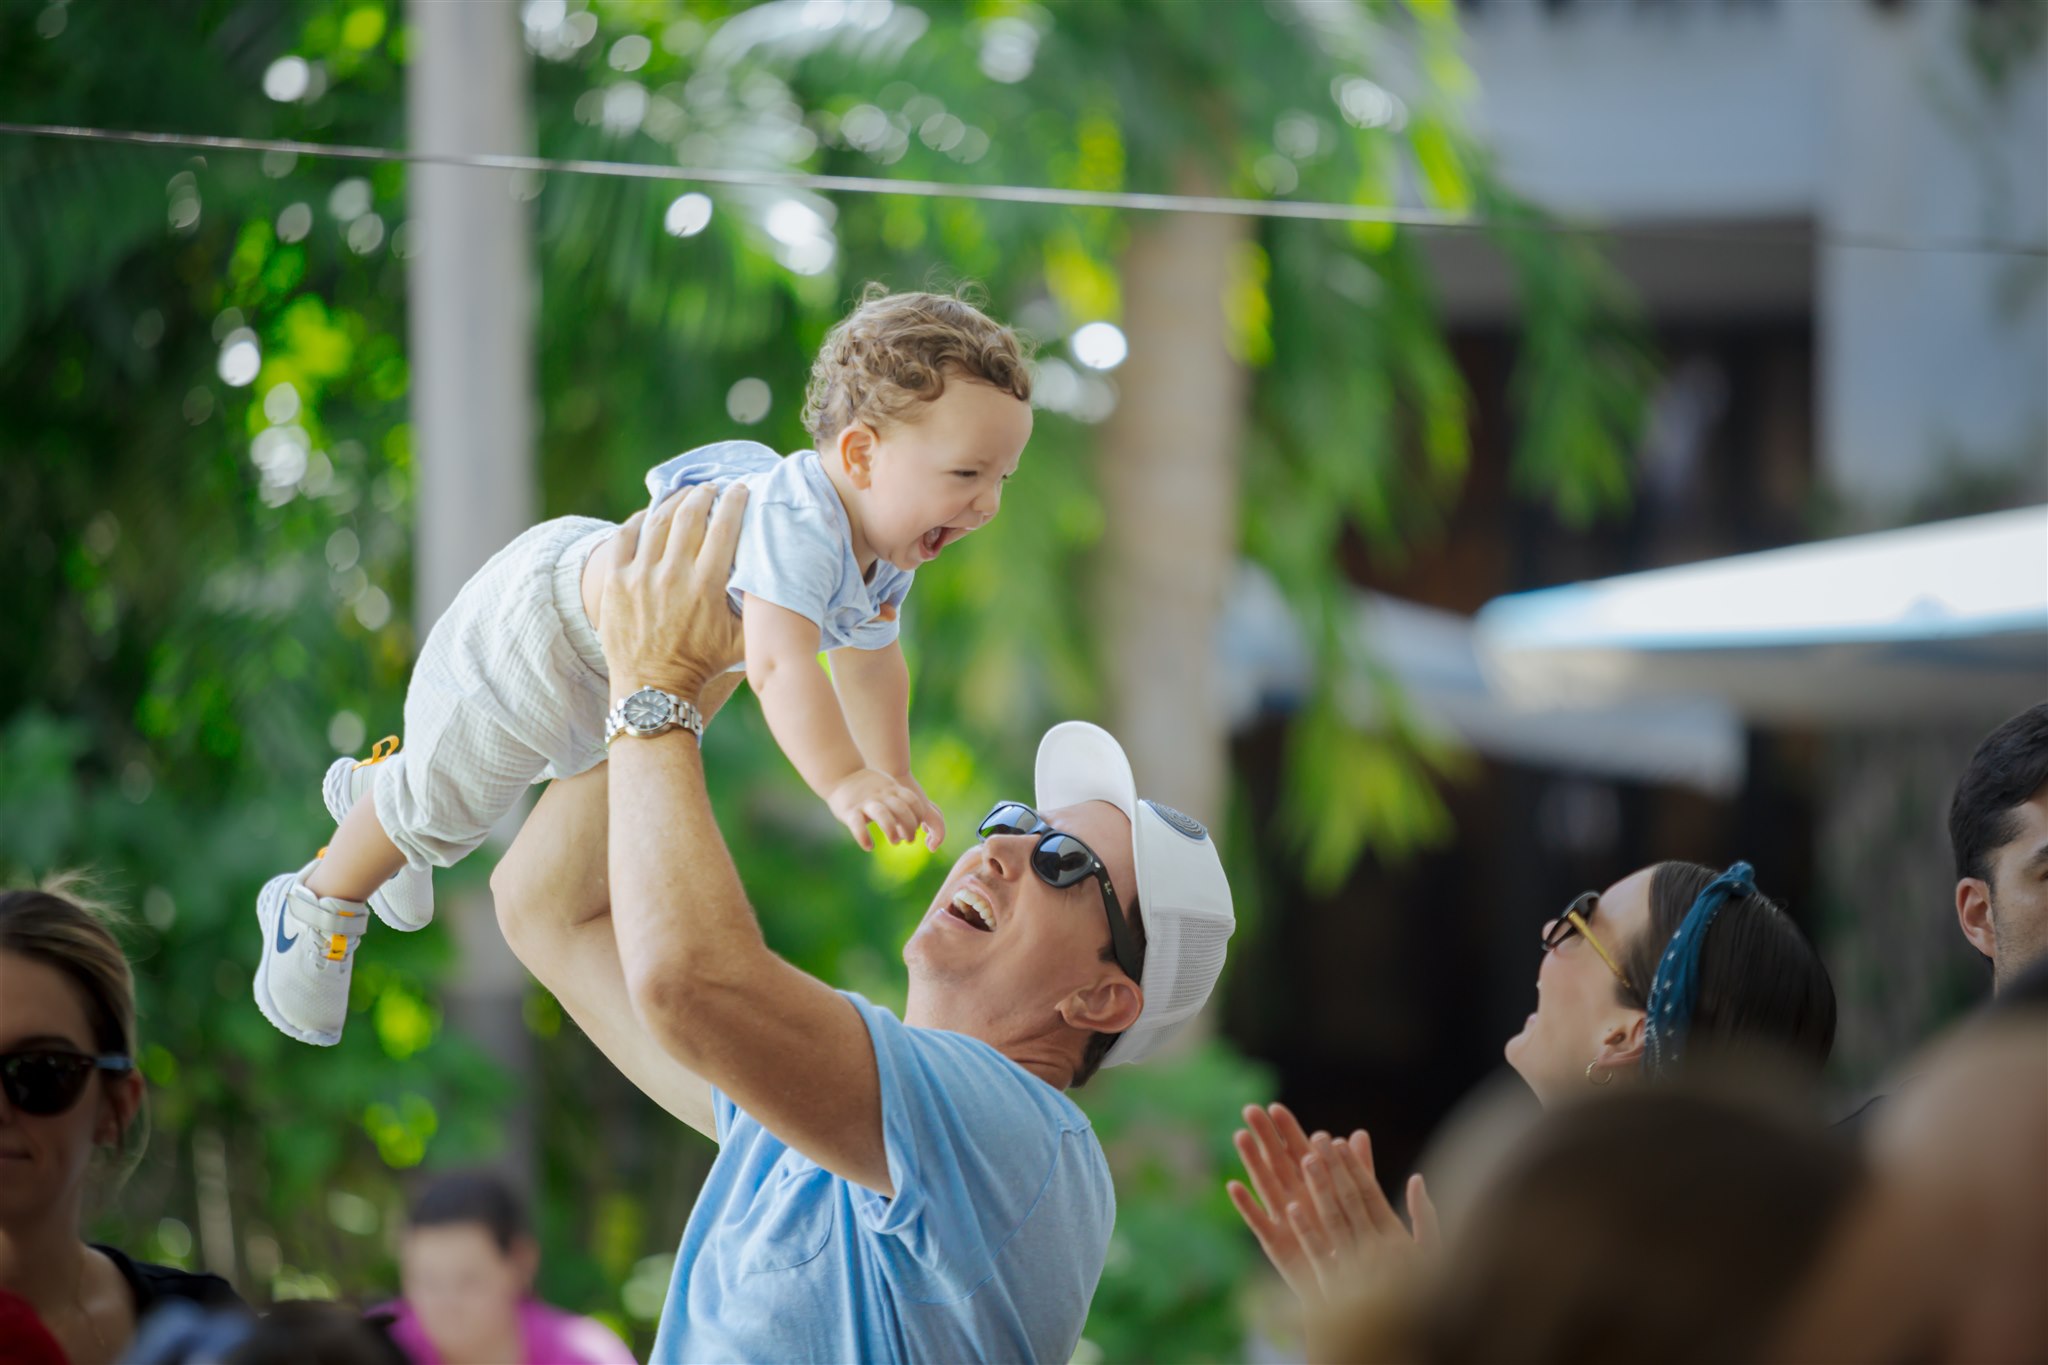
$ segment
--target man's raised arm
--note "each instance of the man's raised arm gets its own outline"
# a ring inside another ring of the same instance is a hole
[[[500,926],[513,951],[599,1049],[635,1086],[687,1125],[716,1140],[714,1112],[708,1083],[661,1048],[642,1026],[629,1001],[610,914],[606,871],[607,779],[604,766],[549,785],[490,878]]]
[[[696,739],[674,728],[657,736],[616,740],[609,760],[611,917],[626,993],[645,1030],[675,1064],[715,1085],[781,1140],[836,1174],[887,1195],[893,1193],[884,1150],[877,1069],[866,1025],[848,1000],[769,951],[712,814]],[[650,685],[694,702],[734,648],[737,633],[724,596],[744,506],[744,489],[728,490],[712,514],[712,489],[697,486],[621,532],[619,558],[603,599],[601,633],[616,697]]]

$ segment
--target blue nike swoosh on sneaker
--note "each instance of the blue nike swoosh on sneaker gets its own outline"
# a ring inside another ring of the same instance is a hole
[[[288,952],[299,940],[300,936],[295,934],[287,938],[285,928],[288,913],[281,908],[275,935],[275,946],[278,952]]]

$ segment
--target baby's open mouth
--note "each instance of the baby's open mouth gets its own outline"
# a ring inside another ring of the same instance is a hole
[[[966,533],[957,528],[945,526],[939,526],[927,531],[920,539],[919,545],[923,557],[927,559],[935,558],[945,546],[956,540]]]

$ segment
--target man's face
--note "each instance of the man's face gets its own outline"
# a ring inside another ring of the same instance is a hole
[[[1115,965],[1101,960],[1110,935],[1098,881],[1090,877],[1062,890],[1047,885],[1029,864],[1038,836],[998,834],[967,850],[955,865],[903,952],[915,989],[946,996],[945,1015],[957,1026],[989,1039],[1047,1024],[1065,999],[1103,977],[1126,979]],[[1117,808],[1103,801],[1039,812],[1049,825],[1084,842],[1107,867],[1119,904],[1128,912],[1136,891],[1130,822]]]
[[[2002,985],[2048,955],[2048,788],[2011,810],[2008,819],[2015,834],[1990,855],[1987,882],[1995,984]]]

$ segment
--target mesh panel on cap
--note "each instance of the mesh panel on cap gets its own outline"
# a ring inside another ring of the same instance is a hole
[[[1160,1009],[1162,1020],[1192,1015],[1204,1004],[1222,969],[1231,928],[1230,923],[1205,917],[1187,917],[1177,921],[1177,960],[1172,986],[1164,1000],[1149,1003]]]

